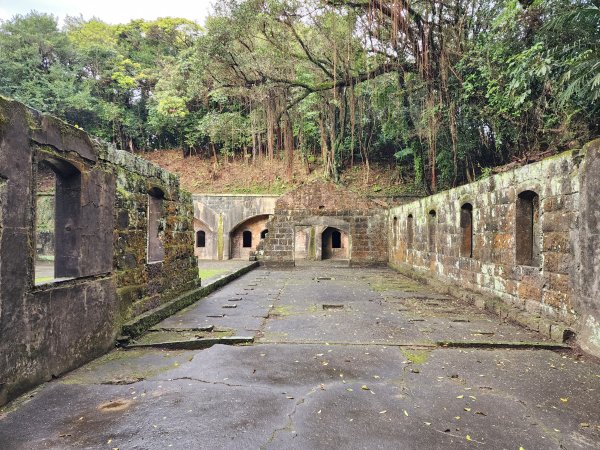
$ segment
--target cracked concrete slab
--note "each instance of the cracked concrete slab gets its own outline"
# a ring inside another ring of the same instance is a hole
[[[454,339],[458,342],[546,341],[538,335],[448,297],[440,296],[386,269],[353,269],[321,265],[316,269],[307,266],[293,270],[256,270],[216,292],[194,306],[156,326],[166,333],[187,334],[186,327],[204,327],[208,323],[220,330],[219,320],[205,316],[221,311],[220,306],[250,284],[257,284],[231,316],[222,317],[235,331],[252,328],[257,341],[252,345],[233,347],[219,344],[204,350],[171,351],[156,349],[117,350],[22,398],[0,413],[0,449],[188,449],[192,448],[389,449],[505,448],[510,449],[588,449],[600,446],[600,363],[574,351],[562,351],[490,348],[443,348],[432,344],[436,338]],[[342,309],[322,310],[322,304],[344,304]],[[333,279],[316,281],[315,276]]]

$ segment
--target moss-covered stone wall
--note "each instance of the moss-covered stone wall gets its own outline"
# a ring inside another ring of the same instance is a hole
[[[600,322],[600,291],[597,279],[600,256],[600,246],[589,244],[590,239],[582,239],[582,216],[589,216],[598,195],[592,195],[586,200],[582,200],[581,191],[600,193],[594,186],[600,185],[600,172],[592,175],[590,170],[583,171],[581,167],[589,167],[598,157],[599,140],[579,150],[569,151],[554,157],[394,208],[390,209],[390,263],[398,265],[412,267],[463,287],[491,294],[535,317],[543,317],[572,327],[577,333],[594,334],[585,323]],[[536,256],[529,262],[520,262],[517,253],[522,245],[529,245]],[[536,193],[534,210],[519,209],[519,202]],[[588,234],[597,236],[600,230],[597,220],[592,220]],[[472,206],[472,230],[468,228],[468,212],[465,220],[463,207],[467,209]],[[472,256],[463,247],[465,240],[472,239]],[[596,352],[600,351],[600,327],[597,333]],[[596,286],[593,294],[586,290],[585,286]],[[532,239],[523,239],[523,234],[529,235]],[[582,280],[582,273],[586,273],[586,280]],[[473,233],[470,238],[464,233]],[[526,214],[518,220],[519,214]]]
[[[170,300],[183,292],[199,286],[197,263],[194,253],[193,208],[191,197],[188,193],[180,190],[178,177],[156,166],[127,152],[107,148],[105,152],[101,152],[101,158],[114,167],[116,178],[115,221],[114,238],[115,248],[113,265],[115,269],[117,292],[121,313],[124,320],[137,316]],[[164,249],[164,259],[160,262],[148,263],[148,210],[149,192],[158,188],[164,195],[161,239]]]
[[[198,286],[197,265],[193,252],[193,208],[190,195],[181,191],[176,177],[136,156],[92,139],[83,131],[32,110],[17,102],[0,98],[0,405],[39,383],[73,369],[111,349],[124,322],[141,313]],[[42,227],[49,221],[47,205],[39,206],[37,191],[44,175],[40,167],[50,167],[56,176],[54,208],[55,250],[54,271],[60,277],[41,284],[36,282],[36,223]],[[148,225],[148,194],[157,190],[162,193],[161,242],[165,252],[162,261],[148,263],[147,253]]]

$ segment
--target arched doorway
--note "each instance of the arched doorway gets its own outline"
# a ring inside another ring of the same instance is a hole
[[[348,259],[348,236],[345,232],[333,227],[327,227],[322,234],[322,260],[331,259]]]
[[[268,215],[259,215],[248,219],[238,224],[232,231],[230,235],[230,257],[233,259],[248,259],[256,250],[257,246],[261,243],[263,234],[265,230],[267,221],[269,217]]]

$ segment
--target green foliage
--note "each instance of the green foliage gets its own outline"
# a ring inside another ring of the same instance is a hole
[[[393,2],[403,13],[394,15],[388,1],[347,2],[343,0],[229,0],[218,2],[204,27],[182,18],[162,18],[154,21],[134,20],[127,24],[113,25],[69,16],[60,31],[55,16],[34,12],[0,23],[0,92],[75,123],[93,134],[129,150],[176,147],[231,156],[240,155],[287,157],[300,150],[306,162],[322,161],[327,175],[337,180],[340,171],[358,163],[376,160],[396,165],[401,178],[432,191],[478,177],[487,168],[517,160],[526,162],[537,152],[558,151],[575,145],[600,134],[600,12],[597,0],[462,0],[406,2]]]

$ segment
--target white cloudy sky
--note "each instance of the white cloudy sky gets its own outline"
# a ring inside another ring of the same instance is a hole
[[[144,19],[151,20],[160,17],[181,17],[203,23],[211,5],[217,0],[96,0],[92,1],[86,0],[0,0],[0,20],[10,19],[16,14],[25,14],[32,10],[54,14],[62,20],[66,15],[77,16],[81,13],[86,20],[95,17],[112,24],[128,22],[132,19]]]

